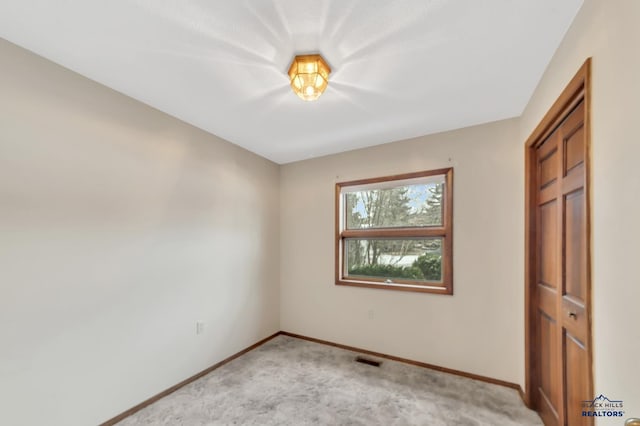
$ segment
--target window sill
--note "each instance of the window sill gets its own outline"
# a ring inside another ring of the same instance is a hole
[[[453,290],[452,286],[445,286],[447,285],[437,286],[417,285],[397,283],[392,283],[392,284],[383,282],[361,281],[339,279],[335,281],[335,285],[344,286],[371,288],[389,290],[415,292],[449,295],[453,295]]]

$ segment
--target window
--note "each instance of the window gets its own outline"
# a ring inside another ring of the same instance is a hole
[[[336,284],[354,286],[447,294],[453,294],[452,267],[452,190],[453,168],[339,183],[336,186]]]

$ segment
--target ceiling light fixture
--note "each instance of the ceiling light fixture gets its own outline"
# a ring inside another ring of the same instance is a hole
[[[322,57],[318,54],[310,54],[306,55],[296,55],[292,62],[288,72],[292,89],[300,98],[306,101],[312,101],[317,99],[324,91],[328,84],[328,77],[331,71],[330,67]]]

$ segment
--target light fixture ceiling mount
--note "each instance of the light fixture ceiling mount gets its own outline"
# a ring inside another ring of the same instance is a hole
[[[306,101],[312,101],[317,99],[324,91],[328,84],[328,78],[331,71],[329,66],[320,54],[307,54],[305,55],[298,55],[294,57],[288,72],[292,89],[300,98]]]

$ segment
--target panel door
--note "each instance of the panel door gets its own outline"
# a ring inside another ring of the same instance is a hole
[[[560,304],[561,330],[564,373],[565,420],[567,425],[593,425],[593,418],[581,416],[582,402],[594,398],[591,382],[590,321],[589,302],[587,238],[589,234],[587,213],[586,178],[586,142],[584,124],[584,103],[581,103],[568,117],[560,128],[563,157],[560,169],[562,181],[561,201],[562,205],[562,288]]]
[[[592,419],[581,415],[581,402],[592,398],[590,344],[590,324],[587,249],[588,228],[586,186],[586,149],[584,125],[584,106],[581,102],[545,141],[536,148],[537,218],[536,242],[537,246],[536,277],[537,381],[536,405],[545,425],[592,425]]]
[[[559,218],[561,210],[561,201],[558,196],[561,183],[558,172],[561,158],[559,138],[561,134],[556,130],[537,150],[537,182],[538,186],[537,207],[537,237],[538,259],[536,271],[537,301],[537,352],[538,358],[537,403],[538,411],[546,425],[560,425],[563,414],[562,387],[562,361],[560,349],[561,345],[558,311],[558,299],[561,292],[561,271],[560,258],[562,229]]]

